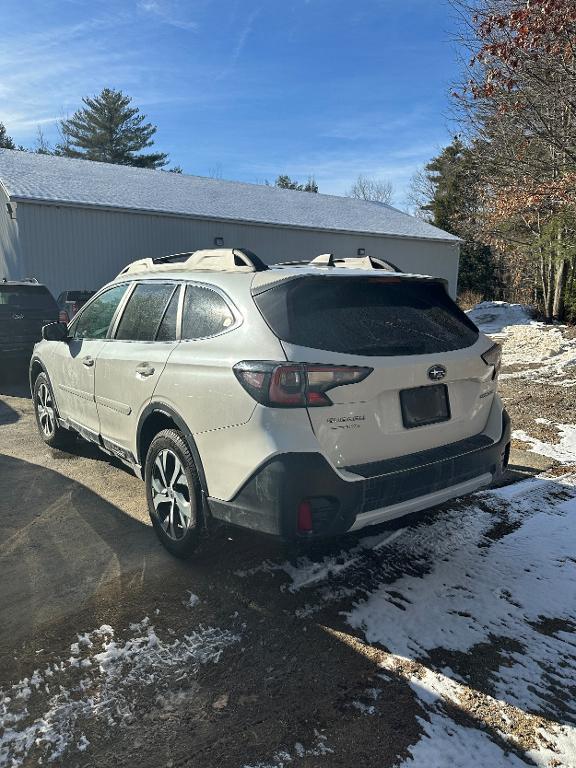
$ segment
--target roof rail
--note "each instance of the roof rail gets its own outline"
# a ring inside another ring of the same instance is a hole
[[[310,266],[329,267],[335,267],[334,253],[325,253],[319,255],[310,261],[309,264]]]
[[[167,270],[180,268],[184,270],[205,270],[258,272],[267,270],[268,266],[252,252],[246,249],[236,249],[219,248],[200,250],[153,258],[146,258],[134,261],[126,266],[119,275],[165,268]]]
[[[310,261],[308,266],[329,267],[342,267],[354,269],[380,269],[400,273],[403,271],[392,262],[380,258],[368,256],[343,258],[335,258],[331,252],[325,254],[321,254]]]
[[[35,284],[39,284],[39,281],[34,277],[26,277],[22,278],[21,282],[27,282]]]
[[[378,269],[400,273],[404,272],[398,266],[389,260],[370,256],[366,256],[362,257],[356,257],[339,260],[335,260],[337,265],[359,269]]]

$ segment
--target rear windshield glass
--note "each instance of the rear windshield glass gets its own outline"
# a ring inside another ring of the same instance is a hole
[[[0,309],[16,309],[39,310],[53,310],[55,307],[55,302],[52,296],[46,287],[33,285],[17,286],[0,284]]]
[[[279,284],[254,297],[261,312],[274,333],[283,340],[297,345],[343,353],[376,356],[431,354],[459,349],[472,345],[478,339],[478,330],[474,325],[449,297],[442,284],[430,281],[414,281],[376,277],[358,278],[320,276],[293,279]]]

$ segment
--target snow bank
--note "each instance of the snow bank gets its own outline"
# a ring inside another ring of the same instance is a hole
[[[524,305],[497,301],[486,301],[478,304],[471,310],[467,312],[470,319],[485,333],[490,335],[501,334],[506,334],[508,328],[512,326],[527,325],[538,324],[532,320],[530,308]]]
[[[503,302],[482,302],[467,313],[470,318],[484,332],[503,344],[502,364],[504,368],[508,366],[523,366],[522,370],[500,374],[500,378],[504,380],[512,378],[529,379],[543,383],[565,386],[576,386],[576,378],[568,378],[572,374],[576,377],[576,339],[566,339],[561,327],[537,322],[531,318],[530,308],[523,305]]]

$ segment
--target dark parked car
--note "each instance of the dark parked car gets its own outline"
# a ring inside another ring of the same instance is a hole
[[[95,291],[87,291],[69,290],[61,293],[57,299],[57,303],[60,314],[60,322],[69,322],[83,305],[94,295]]]
[[[58,320],[59,314],[57,304],[47,287],[34,280],[12,281],[3,280],[0,284],[0,370],[4,370],[6,359],[29,359],[35,343],[41,339],[43,325]]]

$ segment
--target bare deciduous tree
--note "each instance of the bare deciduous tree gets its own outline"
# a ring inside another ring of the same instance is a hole
[[[410,214],[425,221],[431,222],[433,218],[431,210],[425,206],[430,205],[435,193],[435,186],[423,167],[414,173],[410,181],[406,197]]]
[[[364,175],[360,174],[356,181],[347,193],[348,197],[370,201],[384,203],[390,205],[393,200],[394,192],[393,185],[389,181],[371,178]]]

